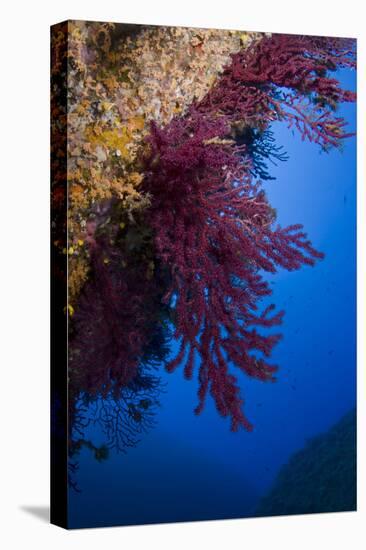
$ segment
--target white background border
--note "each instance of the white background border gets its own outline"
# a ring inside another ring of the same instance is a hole
[[[103,0],[22,1],[11,0],[1,7],[1,78],[0,82],[1,194],[0,220],[1,288],[1,378],[0,416],[1,422],[0,545],[6,549],[36,548],[42,549],[116,547],[173,549],[204,548],[307,549],[359,549],[365,544],[366,493],[365,470],[366,463],[365,394],[365,348],[361,340],[365,338],[365,261],[361,251],[365,250],[364,225],[365,185],[364,155],[365,147],[365,20],[361,0],[337,1],[305,0],[301,2],[280,0],[264,1],[226,0],[213,4],[213,0],[184,0],[180,2],[151,0],[130,2]],[[358,313],[359,497],[358,513],[331,514],[285,518],[258,519],[87,530],[65,532],[25,511],[24,507],[46,507],[49,501],[49,234],[49,25],[65,19],[77,19],[242,29],[249,30],[358,37],[358,160],[358,302]]]

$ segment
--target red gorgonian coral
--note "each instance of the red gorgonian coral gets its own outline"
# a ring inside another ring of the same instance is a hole
[[[159,259],[170,271],[170,285],[163,299],[175,309],[175,337],[180,340],[180,351],[166,367],[170,372],[183,363],[185,376],[191,379],[197,358],[199,383],[197,414],[202,410],[208,392],[212,395],[218,411],[222,416],[231,418],[231,428],[235,431],[241,426],[249,430],[253,428],[244,414],[236,377],[229,372],[228,364],[232,363],[241,371],[262,381],[273,381],[276,367],[267,362],[273,347],[281,335],[262,335],[255,327],[271,327],[281,323],[283,312],[274,313],[273,304],[260,313],[257,302],[272,291],[260,272],[275,272],[278,266],[293,271],[305,264],[311,265],[323,255],[314,249],[299,224],[283,228],[275,224],[275,216],[260,183],[253,181],[249,148],[231,139],[238,127],[241,133],[249,127],[265,131],[273,120],[284,120],[298,129],[304,137],[319,143],[322,147],[337,146],[340,139],[347,136],[343,131],[344,121],[334,116],[333,110],[340,101],[354,101],[354,94],[341,89],[338,82],[327,75],[327,70],[355,64],[352,42],[335,39],[274,35],[233,56],[231,63],[203,101],[194,104],[185,116],[173,119],[167,126],[160,128],[153,122],[148,140],[150,152],[145,159],[145,177],[142,189],[151,196],[151,206],[146,216],[154,232],[156,253]]]
[[[110,219],[113,215],[113,205],[109,201],[99,206],[99,213],[87,223],[86,241],[90,254],[91,274],[80,296],[78,306],[73,317],[69,363],[70,391],[73,397],[85,393],[91,397],[113,395],[117,400],[122,392],[138,375],[138,368],[154,338],[156,325],[159,319],[163,283],[157,274],[155,277],[149,276],[150,262],[148,242],[144,242],[143,227],[135,238],[134,228],[127,225],[123,230],[115,221]],[[124,232],[124,239],[119,235]]]
[[[255,128],[264,129],[275,120],[285,120],[289,127],[296,127],[304,138],[324,146],[338,146],[341,138],[350,136],[342,130],[346,124],[342,118],[334,116],[334,111],[340,102],[356,101],[355,93],[341,88],[338,80],[329,76],[329,72],[344,67],[355,68],[355,40],[345,39],[275,34],[270,37],[265,37],[258,43],[253,43],[247,50],[243,50],[233,55],[231,64],[225,68],[224,73],[203,100],[193,106],[201,113],[223,116],[232,123],[239,121]]]

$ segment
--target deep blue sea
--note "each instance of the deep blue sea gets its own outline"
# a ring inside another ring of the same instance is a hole
[[[264,184],[271,203],[277,209],[278,221],[282,226],[302,222],[315,248],[325,253],[325,259],[310,267],[291,272],[281,270],[268,278],[274,290],[270,301],[286,312],[281,330],[283,338],[273,351],[273,363],[280,365],[276,384],[265,384],[238,374],[247,416],[254,425],[253,432],[230,433],[229,421],[219,417],[210,398],[201,416],[192,414],[196,403],[197,380],[186,381],[180,368],[170,375],[162,368],[159,374],[165,386],[155,418],[156,426],[142,436],[138,445],[123,454],[112,453],[107,460],[97,462],[88,449],[82,450],[79,457],[79,469],[76,476],[80,492],[69,489],[69,527],[83,527],[158,522],[244,517],[253,515],[261,497],[267,493],[283,464],[312,437],[327,430],[355,405],[356,399],[356,138],[344,140],[343,152],[321,153],[316,145],[302,141],[282,124],[276,123],[273,127],[278,144],[283,145],[289,156],[289,160],[269,168],[276,180]],[[351,130],[355,130],[356,110],[354,103],[340,107],[339,114],[345,117]],[[354,72],[343,70],[337,73],[345,88],[356,89],[356,76]],[[96,431],[92,436],[98,440],[100,434]]]

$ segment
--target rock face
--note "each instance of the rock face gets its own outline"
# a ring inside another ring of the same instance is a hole
[[[292,456],[287,464],[282,467],[272,488],[269,492],[261,501],[256,512],[256,516],[286,515],[356,510],[357,493],[356,488],[356,411],[352,410],[327,432],[310,440],[304,448]]]

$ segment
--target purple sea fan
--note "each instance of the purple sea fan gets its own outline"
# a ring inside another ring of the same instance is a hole
[[[339,103],[355,101],[355,93],[342,89],[338,80],[328,74],[340,68],[356,66],[355,51],[355,40],[350,39],[274,34],[233,55],[231,64],[226,67],[222,76],[204,98],[193,107],[203,114],[214,116],[218,113],[233,124],[240,121],[249,126],[264,130],[275,120],[283,120],[298,130],[303,138],[318,143],[324,148],[331,146],[339,146],[342,139],[351,134],[344,132],[345,121],[333,114]]]
[[[76,333],[72,341],[72,351],[70,364],[71,372],[71,384],[78,392],[84,391],[91,395],[101,393],[107,395],[109,391],[123,387],[136,375],[138,356],[142,349],[143,339],[138,314],[138,306],[134,302],[127,278],[123,272],[116,269],[120,267],[122,257],[117,258],[110,255],[110,249],[105,243],[97,242],[91,248],[91,263],[93,271],[91,280],[87,284],[81,297],[73,321]]]
[[[162,284],[158,277],[152,276],[150,259],[143,238],[143,229],[126,228],[124,238],[117,242],[120,229],[110,221],[105,230],[98,233],[97,222],[91,220],[88,224],[88,234],[86,238],[91,260],[91,275],[83,290],[76,308],[72,324],[69,367],[71,392],[75,397],[84,392],[90,396],[106,396],[111,394],[118,399],[120,395],[120,390],[130,384],[137,375],[139,366],[144,355],[146,347],[150,345],[158,319]]]
[[[174,120],[161,130],[153,122],[149,138],[150,154],[145,160],[146,174],[142,189],[151,195],[151,206],[146,215],[155,235],[156,256],[170,269],[171,282],[164,299],[175,304],[175,337],[181,341],[178,355],[166,366],[170,372],[183,363],[185,376],[191,379],[198,358],[199,402],[195,412],[201,413],[208,392],[213,396],[219,414],[231,417],[231,428],[235,431],[241,426],[249,430],[253,427],[244,415],[236,377],[229,372],[228,364],[232,363],[243,373],[263,381],[273,381],[276,367],[268,363],[268,357],[281,336],[259,334],[256,326],[271,327],[281,323],[283,312],[273,313],[274,306],[269,306],[260,314],[257,301],[271,293],[268,283],[262,277],[259,271],[275,272],[278,265],[290,270],[299,268],[304,264],[313,265],[316,258],[323,257],[311,245],[299,224],[286,228],[274,227],[274,213],[267,201],[264,191],[252,181],[249,160],[245,158],[245,148],[239,148],[228,138],[229,126],[225,117],[211,118],[193,110],[188,116]]]

